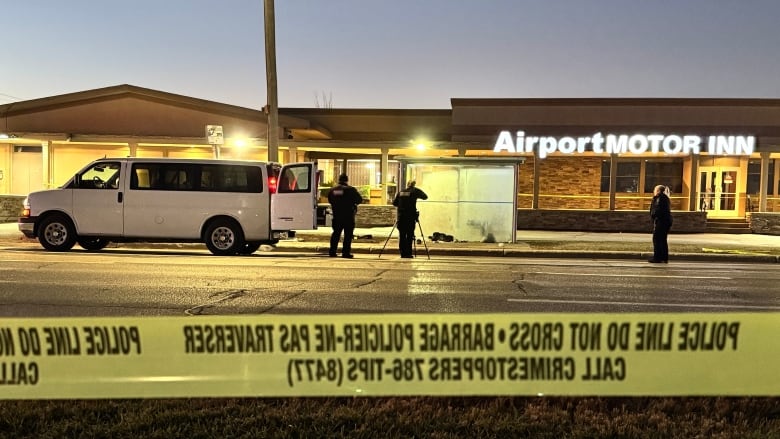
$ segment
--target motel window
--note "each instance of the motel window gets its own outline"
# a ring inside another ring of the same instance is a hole
[[[616,192],[637,192],[639,187],[641,165],[641,161],[618,161],[616,173]],[[610,171],[611,165],[609,160],[604,160],[602,163],[601,192],[609,192]]]
[[[361,186],[372,187],[376,186],[378,183],[376,175],[379,169],[379,162],[375,160],[348,160],[346,168],[346,172],[349,178],[349,184],[356,187],[360,188]]]
[[[372,159],[352,159],[347,161],[346,172],[349,178],[349,184],[353,186],[361,186],[365,185],[375,189],[381,187],[381,161]],[[394,160],[388,160],[388,182],[395,182],[400,169],[399,162]]]
[[[644,193],[652,193],[656,185],[661,184],[669,187],[672,193],[681,193],[683,184],[683,159],[671,159],[673,160],[655,161],[649,160],[645,161],[645,174]]]
[[[630,162],[618,162],[617,167],[616,192],[638,192],[641,166],[641,161],[632,161]]]
[[[610,172],[610,160],[602,160],[601,173],[601,185],[600,192],[609,192]]]
[[[760,182],[761,160],[750,160],[748,164],[748,170],[747,185],[746,192],[749,194],[756,194],[760,192]]]
[[[749,194],[758,194],[760,191],[761,160],[750,160],[748,165],[747,192]],[[771,196],[773,192],[773,184],[775,180],[775,159],[769,159],[768,180],[768,192]]]

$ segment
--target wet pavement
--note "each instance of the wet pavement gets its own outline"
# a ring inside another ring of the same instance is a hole
[[[429,235],[415,245],[418,259],[440,255],[486,257],[532,257],[555,258],[618,259],[649,259],[652,255],[651,235],[639,233],[620,233],[518,230],[515,243],[447,242],[433,241]],[[751,234],[722,234],[701,233],[697,234],[669,234],[670,260],[704,261],[708,260],[763,263],[780,263],[780,236]],[[353,244],[353,253],[375,255],[379,257],[398,258],[398,233],[396,229],[390,237],[392,227],[356,228]],[[277,246],[263,246],[262,251],[282,252],[287,251],[327,254],[331,229],[327,226],[315,230],[299,231],[295,239],[281,241]],[[0,247],[17,244],[32,245],[37,241],[23,238],[15,223],[1,223],[0,228]],[[160,248],[165,246],[184,247],[202,246],[202,244],[165,244],[129,243],[118,245],[124,247],[145,247]]]

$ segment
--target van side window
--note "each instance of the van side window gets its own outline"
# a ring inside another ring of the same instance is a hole
[[[187,169],[187,167],[183,165],[164,165],[164,174],[165,190],[171,190],[186,191],[193,190],[193,182],[196,178],[192,169]]]
[[[256,166],[232,165],[223,165],[210,164],[201,166],[200,179],[201,190],[221,192],[260,193],[263,191],[261,168]]]
[[[148,168],[139,168],[138,166],[134,166],[131,175],[131,189],[151,189],[151,184],[150,173]]]
[[[95,164],[85,171],[80,176],[80,182],[78,188],[83,189],[118,189],[120,180],[120,171],[121,165],[117,162],[100,162]]]
[[[132,166],[131,189],[140,190],[185,191],[226,192],[258,193],[262,192],[262,185],[261,168],[253,166],[210,164],[176,163],[137,163]]]
[[[160,178],[161,164],[133,164],[131,171],[131,184],[130,188],[136,190],[161,190],[163,189]]]

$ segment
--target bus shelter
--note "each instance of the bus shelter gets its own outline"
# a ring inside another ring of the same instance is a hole
[[[395,157],[401,163],[401,179],[400,190],[413,179],[428,196],[427,200],[417,202],[420,226],[426,237],[436,240],[472,242],[515,242],[517,225],[517,198],[516,194],[519,166],[525,160],[521,157],[510,158],[476,157]]]

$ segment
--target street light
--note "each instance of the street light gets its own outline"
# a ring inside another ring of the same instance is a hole
[[[278,107],[276,67],[275,38],[274,0],[264,0],[265,45],[266,71],[267,88],[268,128],[268,162],[274,162],[278,161]]]

